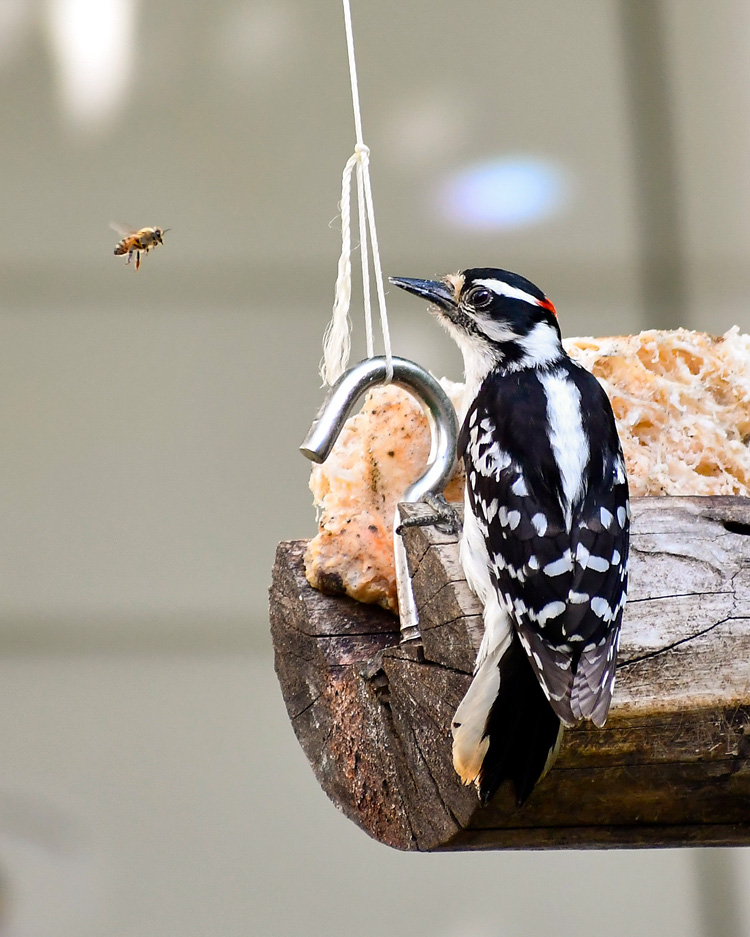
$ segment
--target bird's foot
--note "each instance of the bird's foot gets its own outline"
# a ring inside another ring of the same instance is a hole
[[[418,517],[407,518],[396,529],[397,534],[402,535],[405,529],[412,527],[434,526],[441,532],[447,534],[458,534],[461,530],[461,522],[456,510],[445,498],[443,494],[435,495],[429,492],[421,499],[421,503],[426,503],[433,511]]]

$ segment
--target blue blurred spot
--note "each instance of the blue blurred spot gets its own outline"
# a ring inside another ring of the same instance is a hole
[[[538,158],[502,158],[476,164],[458,172],[448,179],[441,193],[441,209],[450,221],[467,228],[494,230],[527,226],[547,219],[563,207],[567,190],[563,170],[555,164]]]

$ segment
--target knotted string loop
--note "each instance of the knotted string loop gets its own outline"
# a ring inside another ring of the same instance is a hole
[[[352,175],[356,169],[357,203],[367,355],[371,359],[374,354],[369,253],[371,249],[384,353],[387,362],[386,381],[390,381],[393,375],[391,346],[387,315],[384,284],[375,221],[370,172],[370,149],[363,141],[353,36],[349,0],[343,0],[356,137],[357,141],[352,155],[347,161],[342,176],[342,190],[340,206],[342,238],[342,247],[338,265],[332,318],[325,331],[323,342],[323,359],[321,363],[321,376],[326,384],[332,385],[347,367],[351,349],[351,323],[349,317],[352,290],[351,237],[351,199]]]

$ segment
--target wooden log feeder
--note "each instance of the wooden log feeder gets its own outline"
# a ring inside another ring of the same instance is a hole
[[[304,542],[282,543],[278,548],[271,592],[271,623],[277,671],[291,723],[324,791],[346,815],[377,840],[403,850],[719,845],[750,844],[750,498],[648,497],[633,502],[631,589],[623,623],[615,698],[605,728],[583,727],[566,730],[558,759],[523,807],[518,808],[510,791],[502,788],[489,806],[481,807],[474,788],[462,786],[452,766],[450,720],[468,685],[482,631],[480,606],[466,584],[458,559],[457,539],[429,527],[408,529],[405,541],[422,632],[421,642],[399,645],[398,619],[382,609],[315,591],[306,582],[303,565]],[[423,505],[401,505],[404,518],[427,510]]]

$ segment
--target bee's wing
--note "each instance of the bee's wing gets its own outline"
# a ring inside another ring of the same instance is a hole
[[[127,225],[110,220],[109,227],[122,237],[125,237],[137,233],[137,229]]]

